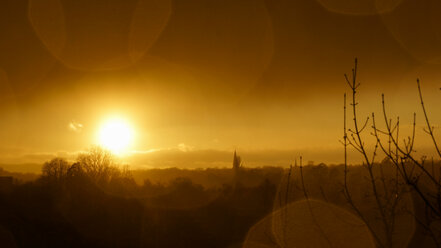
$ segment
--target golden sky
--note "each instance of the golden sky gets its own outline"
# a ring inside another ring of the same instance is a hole
[[[342,148],[339,142],[342,135],[342,94],[347,91],[343,75],[352,69],[354,56],[359,58],[360,98],[361,116],[381,109],[381,93],[385,93],[392,113],[401,115],[404,121],[410,121],[413,112],[417,112],[422,125],[415,80],[420,76],[429,110],[435,125],[441,122],[439,107],[441,66],[441,2],[433,0],[266,0],[221,1],[193,0],[9,0],[0,2],[0,160],[0,164],[40,163],[56,155],[70,157],[96,143],[100,127],[109,118],[121,118],[129,122],[135,136],[127,160],[134,166],[159,166],[196,167],[229,165],[234,148],[241,151],[245,163],[252,165],[286,165],[300,154],[315,162],[338,163],[342,161]],[[422,136],[420,143],[424,149],[427,144]]]

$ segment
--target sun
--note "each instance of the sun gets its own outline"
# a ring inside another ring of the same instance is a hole
[[[132,128],[126,120],[119,118],[113,118],[105,121],[101,126],[99,130],[98,136],[98,140],[101,146],[107,149],[116,154],[121,154],[127,151],[133,141],[133,137],[134,133]]]

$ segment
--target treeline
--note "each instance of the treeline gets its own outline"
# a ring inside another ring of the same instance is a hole
[[[220,187],[224,184],[230,184],[234,179],[235,172],[230,168],[216,168],[194,169],[168,168],[164,169],[140,169],[132,170],[131,173],[134,179],[138,184],[142,185],[146,180],[154,184],[160,184],[164,185],[177,178],[182,177],[190,179],[194,183],[199,184],[207,188],[215,188]],[[241,179],[240,183],[245,186],[253,187],[256,186],[266,179],[270,180],[271,183],[278,184],[281,176],[284,172],[283,168],[279,167],[273,167],[265,166],[267,167],[251,168],[241,168],[241,171],[246,171],[246,177]]]
[[[425,227],[428,216],[425,215],[424,204],[397,175],[392,162],[387,160],[373,165],[373,174],[379,184],[383,185],[377,192],[377,197],[373,193],[368,170],[363,166],[327,166],[322,164],[317,166],[293,166],[285,169],[268,167],[251,169],[241,168],[235,172],[231,169],[214,169],[189,171],[176,169],[156,170],[140,184],[136,183],[132,172],[125,167],[116,164],[109,153],[100,149],[93,149],[81,155],[73,164],[59,158],[44,163],[41,176],[34,181],[15,184],[10,191],[0,193],[0,237],[4,242],[20,247],[243,247],[248,232],[263,220],[301,200],[316,200],[339,207],[363,219],[372,228],[371,232],[381,240],[390,240],[393,247],[430,247],[436,245]],[[265,245],[279,248],[281,244],[273,235],[281,239],[290,234],[289,215],[281,215],[282,229],[274,229],[274,221],[267,223],[270,232],[265,234],[269,240]],[[389,233],[383,227],[383,218],[394,223],[394,230]],[[382,217],[375,198],[380,197],[387,215]],[[441,163],[435,162],[426,169],[440,170]],[[345,193],[345,176],[351,199],[351,203]],[[199,182],[212,179],[217,183],[203,185]],[[301,228],[313,228],[318,223],[307,223]],[[160,177],[169,170],[173,176]],[[276,232],[285,228],[287,232]],[[357,215],[354,205],[361,215]],[[352,234],[342,232],[342,236]]]
[[[265,173],[249,170],[250,178],[256,178],[256,173],[260,175],[261,182],[248,186],[230,181],[213,187],[205,187],[185,177],[178,176],[167,182],[153,182],[147,179],[141,184],[136,183],[130,170],[126,167],[116,164],[108,152],[99,148],[94,148],[86,153],[80,155],[73,164],[59,157],[45,163],[42,168],[42,174],[38,179],[29,182],[15,183],[9,191],[0,192],[0,239],[4,245],[23,247],[228,247],[234,245],[240,247],[250,227],[256,222],[272,211],[272,204],[277,191],[276,181],[280,181],[283,169],[269,170]],[[241,177],[246,178],[247,170]]]
[[[11,172],[10,171],[3,169],[5,168],[0,167],[0,177],[12,177],[16,182],[17,183],[22,183],[36,180],[36,179],[40,176],[34,173],[29,173]]]

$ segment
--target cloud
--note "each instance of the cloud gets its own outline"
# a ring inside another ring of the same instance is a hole
[[[177,148],[148,150],[144,152],[140,151],[135,152],[123,159],[134,168],[166,168],[170,167],[187,168],[231,167],[233,158],[233,150],[198,149],[181,143]],[[335,163],[341,163],[341,149],[315,149],[293,150],[280,150],[264,149],[262,150],[237,150],[238,154],[242,157],[245,167],[276,166],[288,167],[299,155],[303,155],[304,162],[309,163],[318,164],[322,162]]]
[[[12,158],[14,162],[27,163],[43,163],[57,157],[66,159],[70,161],[74,161],[80,152],[78,151],[74,152],[62,151],[58,151],[56,152],[43,152],[25,153]]]
[[[79,123],[74,120],[72,121],[68,124],[69,131],[70,130],[74,132],[79,133],[81,132],[83,128],[83,124]]]
[[[179,143],[181,144],[178,144],[178,149],[183,152],[186,152],[194,150],[194,147],[192,146],[187,145],[183,143]]]

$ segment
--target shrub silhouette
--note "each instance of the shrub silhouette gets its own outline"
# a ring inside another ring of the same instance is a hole
[[[396,222],[398,213],[404,211],[398,207],[402,198],[410,192],[413,196],[415,209],[407,208],[403,210],[411,214],[418,225],[417,229],[424,229],[425,234],[431,237],[435,246],[441,247],[441,176],[439,172],[441,167],[432,161],[430,170],[424,155],[421,159],[415,157],[414,140],[415,142],[416,114],[413,115],[412,134],[404,138],[404,142],[400,143],[400,120],[398,116],[395,122],[387,116],[384,93],[382,96],[382,113],[385,129],[380,129],[373,112],[364,122],[359,122],[358,112],[357,91],[360,85],[357,79],[357,59],[355,59],[355,65],[350,79],[345,73],[345,78],[352,95],[350,103],[352,128],[347,128],[346,121],[346,93],[344,97],[344,134],[343,138],[344,152],[344,193],[347,200],[353,209],[366,224],[376,240],[378,246],[385,247],[395,247],[399,241],[395,234],[400,227]],[[360,209],[360,205],[355,204],[354,198],[348,185],[349,175],[349,170],[347,162],[347,147],[351,147],[363,157],[363,167],[367,169],[371,192],[376,201],[374,208],[378,211],[382,224],[380,228],[375,228]],[[426,133],[431,137],[436,152],[441,159],[441,154],[433,131],[434,127],[430,123],[422,95],[419,79],[417,79],[418,93],[426,124]],[[362,136],[363,131],[369,130],[369,123],[371,123],[370,133],[375,141],[372,154],[368,154],[364,136]],[[381,163],[376,163],[375,159],[381,151],[387,158]],[[395,176],[385,176],[385,170],[391,170],[391,166],[394,171]]]

